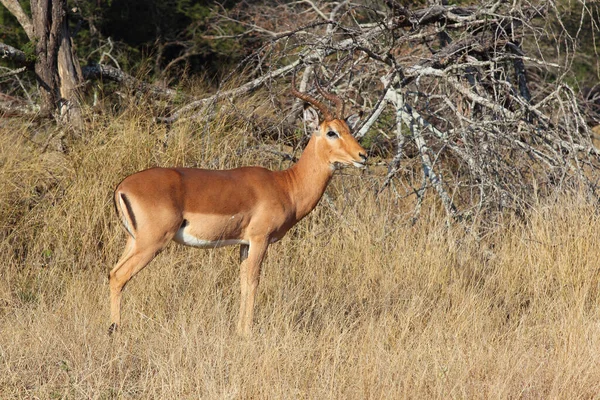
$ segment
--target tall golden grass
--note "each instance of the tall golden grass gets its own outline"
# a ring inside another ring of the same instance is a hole
[[[179,165],[222,168],[251,164],[282,168],[288,165],[258,151],[246,150],[254,144],[243,125],[224,112],[205,130],[191,124],[168,129],[152,123],[143,109],[133,107],[119,116],[91,116],[84,133],[64,136],[56,128],[15,120],[0,123],[0,398],[93,398],[313,398],[317,399],[414,398],[596,398],[600,392],[599,205],[576,193],[541,201],[521,220],[508,216],[494,233],[479,241],[457,226],[447,227],[441,209],[431,200],[414,226],[410,224],[411,199],[397,200],[390,195],[373,197],[376,174],[338,173],[328,191],[335,209],[324,201],[280,243],[271,246],[263,271],[257,304],[255,335],[247,341],[234,334],[239,297],[237,249],[198,250],[171,245],[131,282],[124,294],[122,330],[114,337],[107,336],[109,309],[107,273],[121,253],[126,237],[114,213],[111,197],[114,186],[129,173],[154,165]]]

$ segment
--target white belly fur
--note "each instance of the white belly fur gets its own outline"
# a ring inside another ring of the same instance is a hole
[[[243,244],[249,245],[249,241],[238,239],[230,239],[211,241],[198,238],[185,232],[185,228],[181,228],[183,229],[179,229],[173,238],[174,241],[181,244],[201,248],[214,248],[232,245]]]

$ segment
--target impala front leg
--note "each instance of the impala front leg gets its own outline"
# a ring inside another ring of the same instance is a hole
[[[261,266],[263,260],[268,246],[268,239],[256,241],[251,241],[249,245],[242,245],[240,249],[240,258],[241,262],[240,271],[240,286],[241,290],[240,301],[240,310],[238,322],[238,333],[243,336],[247,337],[251,335],[253,320],[253,312],[256,292],[259,282]]]

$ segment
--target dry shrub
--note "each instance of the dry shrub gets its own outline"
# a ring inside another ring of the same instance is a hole
[[[239,296],[237,250],[231,247],[209,251],[170,246],[133,280],[124,294],[123,329],[115,338],[107,335],[109,306],[106,274],[121,252],[126,238],[114,215],[111,191],[126,174],[154,165],[180,165],[223,168],[256,163],[278,168],[279,161],[256,150],[244,124],[222,112],[206,129],[192,125],[156,126],[141,106],[116,117],[94,117],[80,138],[65,137],[69,152],[54,151],[60,132],[26,123],[0,126],[1,271],[0,290],[0,392],[3,398],[433,398],[593,397],[600,391],[600,346],[598,262],[600,229],[597,204],[582,195],[570,194],[540,201],[523,219],[507,216],[495,232],[479,240],[462,227],[445,225],[445,212],[433,196],[425,200],[419,221],[411,226],[412,198],[399,201],[384,195],[374,196],[373,186],[382,177],[346,170],[336,175],[328,192],[331,203],[324,201],[280,243],[271,246],[258,293],[255,337],[246,341],[234,335]]]

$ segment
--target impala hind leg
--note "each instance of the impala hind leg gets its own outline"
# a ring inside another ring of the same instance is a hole
[[[163,246],[162,244],[148,247],[140,247],[134,238],[129,238],[124,252],[121,258],[109,274],[110,298],[111,316],[110,318],[111,324],[107,333],[111,334],[117,330],[120,325],[120,312],[122,292],[123,288],[131,278],[141,270],[159,253]]]
[[[240,303],[240,311],[237,330],[240,335],[248,337],[252,334],[253,315],[255,298],[260,276],[261,265],[266,253],[268,245],[268,240],[262,241],[251,241],[250,245],[243,245],[240,249],[240,259],[242,262],[240,266],[240,284],[241,288]]]
[[[245,302],[247,294],[247,278],[246,280],[247,272],[247,260],[249,253],[249,245],[243,244],[240,247],[240,308],[239,313],[238,324],[237,328],[238,334],[242,335],[242,324],[243,316],[245,312]]]

